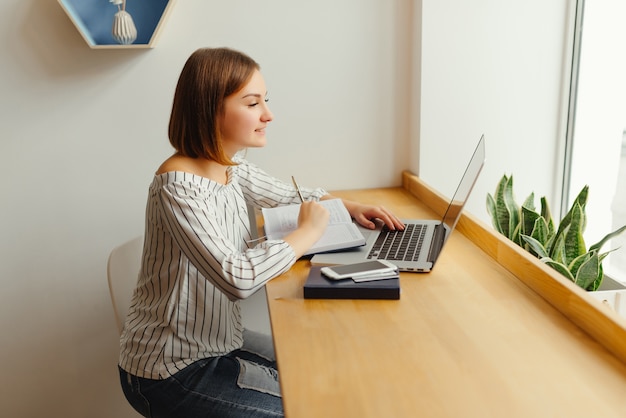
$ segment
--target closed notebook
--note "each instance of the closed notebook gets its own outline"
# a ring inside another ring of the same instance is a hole
[[[304,286],[304,299],[400,299],[400,284],[399,277],[370,281],[356,282],[351,279],[335,280],[327,279],[321,272],[322,266],[312,266],[309,274]]]

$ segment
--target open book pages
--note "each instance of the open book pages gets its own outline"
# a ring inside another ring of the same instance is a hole
[[[340,199],[331,199],[318,202],[329,210],[330,214],[330,218],[328,226],[324,234],[305,255],[350,248],[365,245],[365,238],[358,228],[352,221],[350,215]],[[281,239],[297,228],[297,223],[300,206],[299,204],[262,209],[265,233],[268,239]]]

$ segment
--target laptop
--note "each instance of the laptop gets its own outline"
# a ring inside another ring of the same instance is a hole
[[[384,225],[380,226],[375,230],[370,230],[360,226],[358,227],[366,238],[366,245],[360,247],[338,252],[332,252],[315,254],[311,259],[312,265],[332,265],[358,263],[370,260],[383,259],[397,265],[400,271],[411,272],[430,272],[434,266],[448,238],[456,226],[466,202],[484,164],[485,158],[485,140],[483,134],[477,145],[444,215],[441,220],[420,220],[416,219],[402,220],[405,225],[405,231],[391,231]]]

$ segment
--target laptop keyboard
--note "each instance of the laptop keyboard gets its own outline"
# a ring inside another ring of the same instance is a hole
[[[385,225],[366,258],[370,259],[383,259],[393,261],[417,261],[425,236],[426,229],[425,225],[408,224],[403,231],[395,230],[391,230]]]

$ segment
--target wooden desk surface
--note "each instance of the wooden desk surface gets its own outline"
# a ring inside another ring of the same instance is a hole
[[[286,274],[267,284],[267,295],[286,414],[288,418],[359,417],[626,417],[626,364],[581,329],[457,229],[451,237],[434,270],[430,274],[406,273],[401,274],[401,299],[397,301],[341,300],[304,300],[302,288],[310,266],[309,261],[300,261]],[[389,206],[402,218],[438,217],[424,205],[416,206],[416,199],[403,188],[333,193],[344,198]]]

